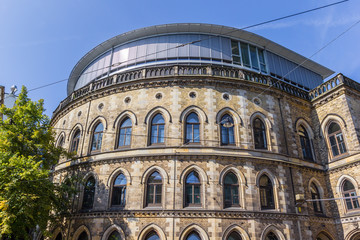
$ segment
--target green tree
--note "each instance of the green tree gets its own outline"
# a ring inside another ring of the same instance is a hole
[[[49,118],[44,113],[43,99],[36,102],[31,101],[27,96],[27,89],[23,87],[17,99],[14,107],[10,109],[3,106],[0,108],[0,112],[8,117],[6,120],[0,120],[0,239],[30,239],[29,233],[38,227],[44,234],[50,223],[58,222],[65,215],[70,203],[68,196],[72,193],[72,188],[65,184],[57,184],[53,183],[51,175],[51,169],[57,162],[59,158],[64,152],[62,148],[54,146],[54,136]]]

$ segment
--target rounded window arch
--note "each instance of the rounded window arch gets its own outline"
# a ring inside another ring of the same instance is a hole
[[[121,207],[125,206],[126,200],[126,194],[127,180],[124,174],[122,173],[120,173],[114,180],[113,184],[111,206],[115,206]]]
[[[185,183],[185,206],[201,206],[201,183],[200,178],[198,172],[194,171],[192,171],[186,176]]]
[[[313,181],[310,185],[311,199],[312,197],[313,203],[312,201],[313,205],[314,213],[317,214],[322,214],[323,212],[322,205],[320,200],[321,198],[320,193],[318,188]]]
[[[163,114],[158,113],[153,117],[151,122],[150,139],[150,145],[155,144],[164,144],[165,134],[165,121],[162,115]]]
[[[297,131],[300,138],[300,142],[302,151],[302,155],[304,159],[312,161],[314,160],[313,156],[311,140],[307,131],[303,125],[301,125],[298,127],[298,131]]]
[[[333,238],[329,236],[330,235],[325,232],[323,231],[321,232],[317,235],[316,240],[332,240]]]
[[[110,236],[106,239],[109,240],[121,240],[121,236],[119,232],[115,230],[109,235]]]
[[[77,154],[75,153],[77,153],[80,141],[81,133],[80,129],[76,129],[73,135],[70,147],[70,152]]]
[[[160,238],[158,234],[154,231],[150,231],[146,236],[144,240],[160,240]]]
[[[267,209],[275,209],[274,195],[272,182],[271,181],[269,177],[265,174],[263,174],[259,179],[260,200],[261,208],[262,210]]]
[[[83,231],[79,236],[77,239],[78,240],[89,240],[88,233],[87,235],[86,231]]]
[[[129,146],[131,145],[132,125],[132,122],[130,118],[128,117],[127,117],[120,123],[119,132],[117,148]]]
[[[201,238],[198,232],[194,231],[190,232],[186,237],[185,240],[201,240]]]
[[[222,116],[220,123],[220,133],[221,145],[235,145],[234,125],[234,121],[232,117],[228,114],[226,114]]]
[[[200,123],[198,115],[194,112],[191,112],[186,118],[185,125],[185,143],[200,143]]]
[[[355,210],[359,210],[360,207],[355,188],[353,184],[347,179],[343,181],[342,188],[342,193],[344,198],[346,198],[345,201],[345,205],[347,210],[350,211]]]
[[[264,123],[260,118],[256,117],[253,121],[253,127],[254,143],[255,149],[267,149],[267,143],[266,132],[266,128]]]
[[[149,206],[157,206],[161,205],[163,179],[161,175],[158,171],[154,171],[148,178],[147,180],[146,197],[146,205]]]
[[[94,128],[94,130],[92,134],[92,140],[91,147],[91,151],[100,151],[101,149],[102,142],[103,136],[104,127],[102,123],[100,121]]]
[[[85,184],[84,189],[82,205],[82,209],[85,210],[89,210],[93,208],[95,192],[95,178],[92,176],[88,178]]]
[[[224,206],[225,208],[232,207],[238,207],[240,206],[239,199],[239,186],[238,179],[234,173],[230,171],[230,172],[227,173],[224,178],[224,194],[223,192],[224,198]]]
[[[330,146],[332,156],[335,157],[339,155],[343,154],[347,152],[346,148],[342,131],[339,124],[335,122],[331,122],[328,127],[327,132],[328,136],[329,148]]]

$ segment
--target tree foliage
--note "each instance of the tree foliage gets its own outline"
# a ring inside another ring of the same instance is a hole
[[[0,239],[6,239],[11,237],[13,239],[28,239],[31,231],[37,228],[44,232],[47,228],[49,223],[59,221],[69,207],[68,195],[73,193],[71,187],[65,184],[54,184],[51,177],[51,169],[57,162],[59,158],[64,152],[61,147],[56,147],[54,143],[55,139],[49,119],[44,113],[43,99],[36,102],[31,101],[27,96],[27,89],[23,87],[17,99],[14,107],[10,109],[3,106],[0,108],[0,112],[7,116],[7,120],[0,120]]]

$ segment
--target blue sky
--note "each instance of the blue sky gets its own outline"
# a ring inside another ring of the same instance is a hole
[[[245,0],[222,1],[176,0],[132,1],[54,0],[50,1],[42,0],[0,0],[0,7],[0,85],[4,85],[8,90],[13,83],[20,88],[22,84],[30,89],[67,78],[74,66],[80,58],[98,44],[116,35],[138,28],[160,24],[185,22],[208,23],[230,26],[239,28],[328,4],[337,2],[325,0],[306,0],[300,1],[278,0],[273,1],[263,0],[243,1]],[[350,1],[321,10],[247,30],[260,35],[303,55],[309,57],[334,38],[360,19],[360,0],[351,0]],[[341,72],[356,81],[360,81],[360,23],[311,59],[337,72]],[[30,92],[29,95],[34,101],[41,98],[45,99],[46,114],[50,116],[61,100],[66,97],[66,81],[55,85]]]

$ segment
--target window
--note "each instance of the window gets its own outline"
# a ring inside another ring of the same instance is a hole
[[[118,141],[118,147],[130,146],[131,142],[132,124],[131,119],[127,117],[121,122],[119,134]]]
[[[310,187],[311,195],[312,200],[317,200],[321,199],[320,196],[319,191],[317,187],[314,183],[311,183]],[[321,203],[320,201],[313,201],[313,206],[315,214],[316,213],[323,213]]]
[[[62,136],[64,135],[60,136],[60,138],[58,142],[58,147],[63,147],[64,143],[64,136]]]
[[[198,233],[194,231],[190,233],[186,238],[186,240],[201,240],[201,239]]]
[[[242,240],[241,236],[235,231],[234,231],[232,232],[231,232],[227,239],[228,240]]]
[[[348,180],[345,180],[342,187],[343,195],[344,197],[349,199],[346,199],[345,198],[345,203],[347,210],[354,210],[360,208],[358,200],[358,198],[349,198],[347,197],[355,197],[357,196],[354,185]]]
[[[91,151],[99,151],[101,148],[102,139],[103,135],[103,125],[102,123],[98,123],[95,128],[93,134],[92,138]]]
[[[119,231],[118,233],[115,229],[115,232],[114,230],[108,238],[108,240],[121,240],[121,235],[120,237]]]
[[[62,234],[61,233],[57,233],[59,234],[57,235],[55,240],[62,240]]]
[[[71,152],[72,152],[76,154],[77,153],[80,140],[80,131],[81,130],[77,129],[74,134],[72,140],[70,151]]]
[[[263,122],[263,121],[258,118],[256,118],[253,122],[254,141],[255,145],[255,149],[267,149],[266,132],[265,126]]]
[[[160,240],[159,236],[158,235],[155,231],[152,231],[150,232],[146,235],[145,240]]]
[[[159,144],[164,143],[164,131],[165,122],[163,116],[160,114],[156,114],[152,120],[151,125],[151,131],[150,144]]]
[[[95,181],[94,177],[90,177],[87,181],[85,185],[83,199],[82,205],[82,209],[87,210],[92,209],[93,207],[95,191]]]
[[[313,157],[311,148],[311,144],[310,139],[307,132],[303,126],[300,126],[298,132],[300,137],[300,141],[302,150],[303,158],[307,160],[313,160]]]
[[[88,236],[86,232],[84,231],[79,235],[78,240],[88,240]]]
[[[277,236],[272,232],[271,232],[269,233],[268,233],[265,239],[266,240],[278,240]]]
[[[201,184],[198,173],[194,171],[192,171],[187,175],[185,185],[185,206],[193,206],[193,205],[197,206],[201,205],[201,196],[200,192]]]
[[[234,130],[234,123],[232,117],[229,115],[227,114],[222,117],[220,122],[221,134],[221,145],[235,145]]]
[[[113,185],[112,200],[111,205],[114,206],[125,206],[126,196],[126,189],[127,181],[125,176],[122,173],[118,175],[114,181]]]
[[[226,207],[239,206],[239,187],[238,180],[235,174],[231,172],[230,172],[226,174],[224,181],[224,205],[225,209]]]
[[[146,204],[148,206],[155,205],[159,205],[161,204],[162,192],[162,178],[160,174],[156,171],[149,176],[147,183],[147,187]]]
[[[199,143],[200,141],[200,124],[198,116],[196,113],[191,113],[187,116],[186,121],[186,132],[185,143]]]
[[[272,183],[267,175],[262,175],[259,180],[260,194],[261,209],[275,209],[274,199],[273,192],[273,188]]]
[[[332,154],[334,157],[338,155],[342,154],[346,152],[346,149],[343,137],[342,132],[339,125],[337,123],[333,122],[329,125],[328,131],[328,135],[330,147],[332,151]]]

